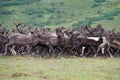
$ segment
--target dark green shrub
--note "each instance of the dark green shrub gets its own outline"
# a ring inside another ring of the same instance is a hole
[[[50,25],[51,23],[51,21],[49,20],[44,23],[46,25]]]
[[[0,7],[12,6],[21,5],[27,4],[31,4],[35,2],[39,1],[41,0],[13,0],[15,1],[11,0],[2,0],[0,4]],[[2,4],[2,2],[3,2],[3,3]]]
[[[105,2],[107,0],[93,0],[97,3]]]
[[[65,2],[60,2],[61,5],[65,4],[63,3]]]
[[[91,18],[86,17],[84,21],[79,21],[76,23],[72,24],[72,27],[84,26],[89,23],[89,19]]]
[[[51,3],[52,6],[56,5],[54,4],[56,3]]]
[[[102,12],[101,11],[97,11],[97,14],[101,14]]]
[[[45,8],[45,10],[49,13],[54,13],[56,9],[57,8]]]
[[[76,15],[73,13],[69,16],[73,16],[72,17]]]
[[[30,15],[37,14],[40,18],[41,15],[45,14],[45,11],[44,10],[40,10],[30,9],[27,9],[21,13],[24,13],[28,15]]]
[[[4,9],[0,9],[0,14],[5,15],[12,14],[12,12]]]
[[[98,7],[98,4],[94,3],[92,7],[90,8]]]

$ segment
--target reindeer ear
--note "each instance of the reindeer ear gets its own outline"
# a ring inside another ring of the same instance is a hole
[[[29,31],[33,30],[32,29],[31,25],[28,25],[28,26]]]
[[[91,19],[90,17],[90,20],[88,24],[89,26],[87,27],[91,27],[91,24],[94,18],[93,16]]]

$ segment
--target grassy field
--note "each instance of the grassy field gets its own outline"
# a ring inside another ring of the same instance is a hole
[[[120,80],[120,58],[95,58],[97,59],[89,58],[61,58],[63,57],[57,58],[42,58],[26,57],[21,57],[15,56],[17,57],[0,57],[0,80]]]
[[[102,24],[103,27],[107,29],[110,29],[116,27],[119,32],[120,30],[120,22],[119,24],[120,18],[120,0],[74,0],[76,1],[72,0],[0,0],[0,22],[2,22],[7,26],[9,26],[9,28],[14,27],[13,22],[22,22],[26,24],[32,24],[36,26],[43,27],[48,27],[55,28],[61,26],[70,27],[74,27],[84,25],[88,23],[89,19],[89,18],[94,17],[93,26],[96,26],[96,24]]]

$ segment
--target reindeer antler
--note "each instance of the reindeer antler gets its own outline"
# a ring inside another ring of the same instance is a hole
[[[93,16],[92,18],[90,18],[89,24],[90,26],[94,18]]]
[[[0,23],[0,27],[2,27],[2,24],[4,23]]]

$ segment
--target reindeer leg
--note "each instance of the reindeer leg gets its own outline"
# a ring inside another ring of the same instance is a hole
[[[51,57],[52,57],[51,53],[53,52],[53,48],[50,44],[49,49],[48,55]]]
[[[14,45],[13,45],[10,51],[12,52],[12,54],[16,56],[17,54],[15,50],[14,50],[16,46]]]
[[[74,55],[76,58],[78,54],[77,50],[75,50]]]
[[[92,45],[91,48],[94,52],[95,54],[96,52],[96,51],[94,47]]]
[[[44,55],[43,53],[44,49],[45,48],[39,47],[38,50],[38,54],[41,59]]]
[[[102,48],[102,54],[106,53],[105,52],[105,48]]]
[[[42,57],[46,55],[47,53],[49,56],[49,48],[47,47],[48,48],[44,48],[42,51],[42,55],[41,53]]]
[[[77,50],[79,58],[80,57],[82,52],[82,51],[81,47],[78,47]]]
[[[59,54],[58,48],[59,49],[56,45],[56,49],[55,47],[54,52],[55,58],[57,58]]]
[[[59,54],[57,49],[55,49],[55,58],[59,57],[58,56],[58,54]]]
[[[59,57],[57,56],[62,54],[58,51],[63,49],[59,48],[61,47],[56,47],[56,50],[55,55],[56,53],[55,58]]]
[[[7,54],[8,46],[12,45],[9,43],[5,45],[5,51],[4,55],[6,55]]]
[[[82,53],[80,55],[82,58],[84,55],[85,47],[82,47]]]
[[[27,54],[30,54],[31,50],[29,45],[26,45],[27,49]]]
[[[77,52],[76,46],[73,46],[71,50],[73,51],[74,58],[75,56],[76,58],[78,53]]]
[[[117,50],[114,55],[115,56],[117,56],[120,50],[120,49],[117,49]]]
[[[109,44],[107,50],[111,58],[113,57],[112,53],[110,51],[110,47]]]
[[[38,55],[40,58],[44,57],[45,53],[45,49],[43,47],[39,47],[38,54]]]
[[[70,48],[66,48],[68,49],[64,49],[66,50],[65,56],[67,57],[70,57],[71,53],[71,52]]]
[[[94,58],[96,58],[99,52],[99,51],[103,48],[99,46],[95,55],[94,54]]]
[[[4,48],[5,48],[3,44],[2,48],[2,52],[1,50],[2,54],[4,53]]]
[[[79,56],[78,50],[77,46],[74,51],[74,55],[75,57]]]
[[[87,57],[91,51],[91,49],[88,49],[87,53],[84,55]]]
[[[100,44],[95,55],[94,54],[94,58],[96,58],[100,50],[104,48],[107,44],[106,43],[102,43],[101,46]]]
[[[22,57],[25,53],[25,49],[26,47],[25,46],[21,46],[21,50],[20,54]]]

